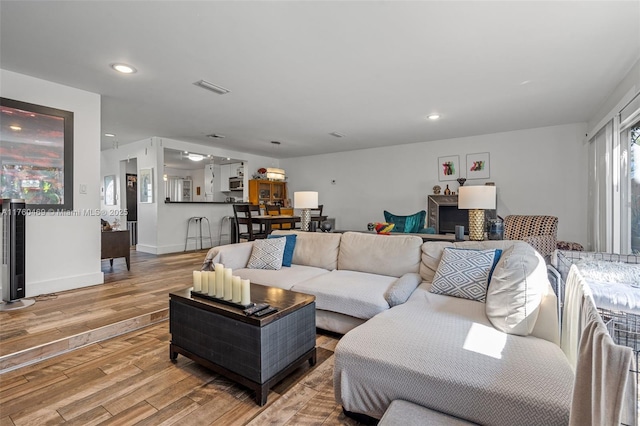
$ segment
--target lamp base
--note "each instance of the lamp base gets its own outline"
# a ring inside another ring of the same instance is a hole
[[[301,230],[304,231],[309,231],[310,222],[311,216],[311,214],[309,209],[302,209],[301,214]]]
[[[485,211],[481,209],[469,209],[469,240],[476,241],[483,241],[484,239]]]

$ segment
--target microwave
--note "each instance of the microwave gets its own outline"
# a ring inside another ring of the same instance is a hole
[[[243,190],[243,178],[239,177],[232,177],[230,178],[229,179],[229,189],[232,190]]]

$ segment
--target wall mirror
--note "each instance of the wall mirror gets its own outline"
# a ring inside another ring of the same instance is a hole
[[[206,154],[201,151],[183,151],[164,147],[164,169],[162,175],[164,182],[164,197],[166,201],[179,202],[197,201],[202,202],[212,201],[223,202],[232,199],[244,199],[243,185],[244,167],[245,161],[241,159],[224,157]]]

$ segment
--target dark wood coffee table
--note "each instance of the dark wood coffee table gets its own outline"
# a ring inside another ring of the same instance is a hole
[[[278,309],[278,312],[260,318],[245,316],[241,309],[191,295],[192,287],[170,293],[170,359],[175,360],[181,354],[206,367],[255,391],[255,402],[262,406],[267,402],[268,390],[307,360],[313,366],[316,362],[315,296],[251,283],[251,300],[256,303],[265,302]]]

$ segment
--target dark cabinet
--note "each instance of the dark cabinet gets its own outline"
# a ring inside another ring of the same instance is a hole
[[[124,230],[122,231],[107,231],[101,232],[101,259],[110,259],[111,266],[113,266],[113,258],[125,257],[127,268],[130,271],[130,240],[129,231]]]

